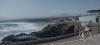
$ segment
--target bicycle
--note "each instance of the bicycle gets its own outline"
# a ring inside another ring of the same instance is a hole
[[[79,32],[79,36],[81,40],[89,40],[90,39],[92,35],[89,28],[86,26],[84,26],[83,29],[82,28]]]

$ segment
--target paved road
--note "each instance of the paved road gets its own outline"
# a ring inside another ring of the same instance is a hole
[[[39,45],[100,45],[100,34],[98,34],[92,37],[88,40],[84,41],[82,40],[79,40],[81,39],[77,36],[69,38],[63,39],[56,41],[46,43],[38,44]]]

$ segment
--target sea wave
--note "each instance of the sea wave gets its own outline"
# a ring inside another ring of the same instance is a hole
[[[46,22],[45,24],[41,24],[36,22],[30,22],[32,23],[28,22],[7,22],[3,23],[0,23],[0,40],[6,36],[9,35],[13,34],[14,36],[14,34],[25,33],[35,32],[39,31],[44,27],[46,26]]]

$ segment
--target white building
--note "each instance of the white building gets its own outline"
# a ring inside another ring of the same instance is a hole
[[[86,14],[88,15],[79,17],[79,21],[83,22],[87,22],[91,21],[97,23],[95,22],[100,22],[100,10],[90,10],[86,12],[88,13]]]
[[[97,15],[95,16],[100,16],[100,10],[91,10],[87,11],[87,13],[90,17],[90,14],[92,16]]]

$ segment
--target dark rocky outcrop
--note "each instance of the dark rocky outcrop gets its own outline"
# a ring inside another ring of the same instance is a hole
[[[74,33],[79,31],[79,29],[78,29],[81,25],[81,23],[79,22],[61,22],[57,23],[51,24],[48,25],[36,35],[43,38],[52,37],[53,37],[61,35],[69,34]]]
[[[5,42],[6,41],[15,41],[16,36],[14,35],[9,35],[7,36],[1,40]]]
[[[21,41],[29,41],[33,39],[35,40],[37,38],[34,36],[32,36],[28,34],[22,33],[21,34],[15,35],[9,35],[2,39],[3,42],[8,41],[14,42]]]
[[[62,35],[70,34],[74,33],[78,33],[79,29],[81,26],[80,22],[57,22],[59,23],[48,24],[45,28],[38,32],[32,32],[29,34],[23,33],[16,35],[10,35],[6,37],[3,39],[1,40],[4,42],[18,42],[29,41],[33,40],[42,39],[46,38],[59,36]]]

